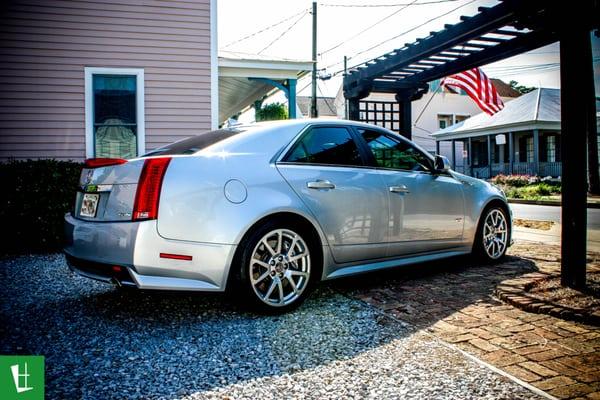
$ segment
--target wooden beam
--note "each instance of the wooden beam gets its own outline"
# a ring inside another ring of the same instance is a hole
[[[496,61],[540,47],[557,41],[558,37],[555,32],[547,32],[532,32],[528,34],[494,46],[494,47],[463,57],[451,63],[428,70],[421,73],[414,77],[406,78],[410,81],[415,84],[420,81],[431,81],[437,79]]]
[[[451,26],[438,34],[387,58],[384,62],[369,66],[357,73],[347,76],[347,82],[356,81],[362,79],[369,79],[387,73],[400,67],[430,56],[484,34],[499,29],[513,21],[518,3],[510,1],[501,3],[495,6],[487,12],[479,14],[471,18],[465,18],[462,23]],[[530,3],[543,4],[542,0],[534,0],[522,3],[530,7]]]

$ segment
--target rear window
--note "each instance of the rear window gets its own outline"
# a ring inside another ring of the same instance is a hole
[[[146,153],[142,157],[161,155],[180,155],[193,154],[230,137],[234,136],[245,131],[244,129],[234,128],[229,128],[206,132],[196,136],[190,137]]]

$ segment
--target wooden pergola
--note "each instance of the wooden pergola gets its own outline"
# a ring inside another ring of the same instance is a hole
[[[586,157],[597,157],[597,145],[593,71],[590,32],[600,28],[600,0],[584,0],[568,4],[543,0],[502,0],[494,7],[480,7],[475,16],[462,16],[460,22],[428,35],[388,53],[352,68],[344,78],[344,95],[348,101],[350,120],[360,120],[359,102],[373,92],[395,93],[400,109],[400,133],[411,139],[412,112],[411,102],[421,97],[428,89],[428,82],[538,48],[560,40],[561,84],[561,131],[565,140],[561,141],[562,163],[562,276],[563,284],[575,287],[584,287],[586,276],[586,222],[587,166]]]

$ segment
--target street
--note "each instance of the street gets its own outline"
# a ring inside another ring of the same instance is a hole
[[[515,218],[551,221],[560,223],[561,207],[523,204],[517,204],[511,203],[510,206],[513,212],[513,217]],[[587,225],[588,229],[600,229],[600,209],[594,209],[588,208],[588,218]]]

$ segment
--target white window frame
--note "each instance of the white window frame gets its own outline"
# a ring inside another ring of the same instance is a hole
[[[91,158],[95,157],[94,134],[93,126],[94,122],[93,81],[93,75],[123,75],[136,77],[136,119],[137,127],[136,131],[137,147],[137,155],[140,156],[145,153],[145,113],[144,90],[144,68],[115,68],[93,67],[85,67],[85,146],[86,158]]]

